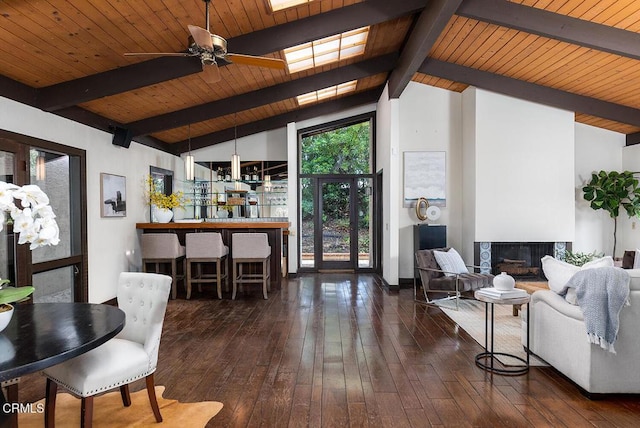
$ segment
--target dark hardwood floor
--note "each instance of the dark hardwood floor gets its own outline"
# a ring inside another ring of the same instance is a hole
[[[320,274],[302,276],[284,281],[282,290],[271,290],[269,300],[263,300],[257,287],[238,295],[238,300],[214,299],[214,290],[196,291],[191,301],[181,299],[169,301],[155,383],[166,386],[165,397],[185,402],[211,400],[224,402],[224,409],[207,425],[211,427],[261,426],[266,427],[409,427],[446,426],[522,427],[563,426],[640,427],[640,401],[637,396],[613,397],[593,402],[581,395],[577,387],[550,368],[532,368],[528,374],[515,377],[493,376],[475,367],[474,356],[483,348],[438,309],[414,304],[412,290],[386,291],[374,275]],[[25,402],[44,397],[44,381],[41,375],[28,375],[21,383],[20,398]],[[144,385],[139,381],[132,390],[142,389]]]

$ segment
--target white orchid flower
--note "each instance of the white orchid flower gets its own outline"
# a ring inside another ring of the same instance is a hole
[[[47,195],[36,185],[25,185],[20,188],[14,192],[14,198],[21,200],[22,206],[26,207],[42,205],[49,205],[49,199]]]

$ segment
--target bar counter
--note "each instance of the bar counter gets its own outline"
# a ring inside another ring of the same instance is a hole
[[[290,224],[287,218],[231,218],[229,219],[208,219],[204,221],[182,220],[166,223],[136,223],[136,228],[142,230],[143,233],[150,233],[167,232],[176,233],[181,244],[185,246],[185,237],[186,233],[215,231],[221,233],[223,242],[230,247],[227,267],[229,274],[229,286],[232,286],[231,259],[233,255],[232,238],[233,233],[266,233],[271,247],[271,275],[270,282],[272,288],[280,289],[282,277],[287,268],[282,266],[283,254],[286,254],[288,231]]]

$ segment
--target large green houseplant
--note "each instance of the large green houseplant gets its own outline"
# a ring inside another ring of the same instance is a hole
[[[615,258],[617,227],[617,218],[619,215],[621,207],[626,211],[629,217],[640,217],[640,193],[639,180],[634,176],[638,173],[627,171],[621,172],[613,171],[607,172],[602,170],[597,174],[593,174],[589,183],[583,187],[584,199],[590,202],[591,208],[595,210],[603,209],[609,213],[610,217],[614,219],[613,246],[613,255]]]

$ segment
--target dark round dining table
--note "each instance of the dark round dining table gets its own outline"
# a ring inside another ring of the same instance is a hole
[[[11,322],[0,334],[0,382],[41,370],[60,363],[100,346],[120,332],[125,324],[125,313],[117,307],[103,304],[81,303],[37,303],[16,305]]]

